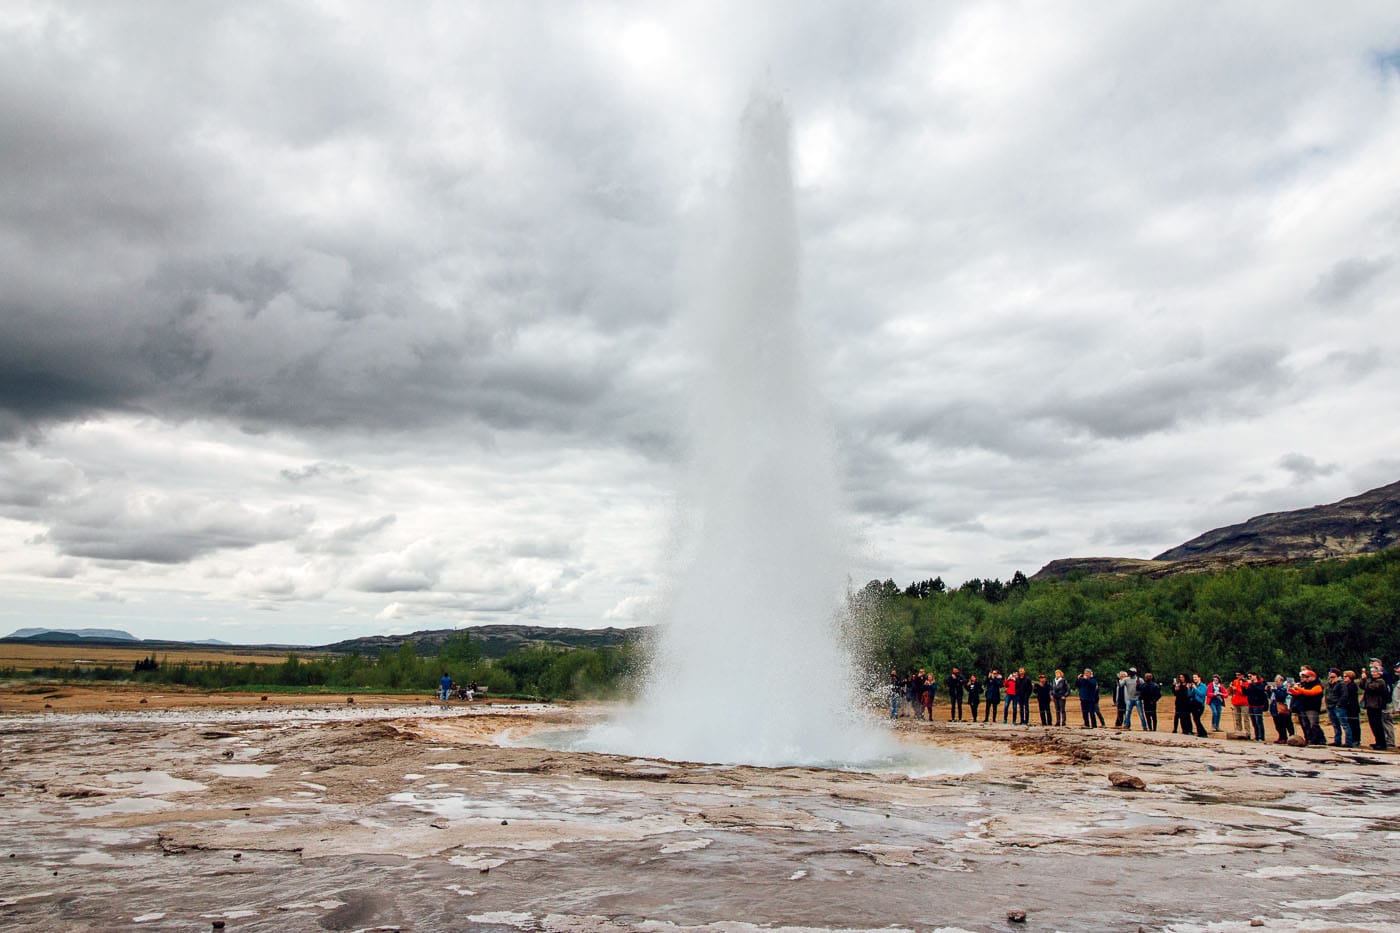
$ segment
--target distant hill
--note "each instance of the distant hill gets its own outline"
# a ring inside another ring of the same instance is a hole
[[[1134,573],[1157,577],[1178,573],[1220,569],[1243,564],[1272,564],[1373,553],[1400,545],[1400,481],[1334,503],[1252,517],[1245,522],[1212,530],[1147,560],[1127,558],[1069,558],[1052,561],[1036,573],[1031,579],[1059,579],[1074,573]]]
[[[87,640],[128,641],[134,642],[139,640],[127,632],[120,630],[87,628],[79,629],[22,628],[5,637],[9,639],[41,639],[47,641]]]
[[[498,624],[461,629],[426,630],[404,635],[370,636],[346,640],[319,647],[321,651],[344,653],[358,652],[367,655],[375,654],[384,649],[394,650],[404,643],[411,643],[420,655],[436,654],[449,637],[467,632],[486,658],[499,658],[518,648],[535,645],[565,648],[601,648],[616,647],[626,642],[640,638],[650,631],[648,627],[626,629],[611,627],[600,629],[559,628],[508,624]]]

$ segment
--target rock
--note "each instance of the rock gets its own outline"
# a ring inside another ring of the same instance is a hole
[[[1254,927],[1261,927],[1265,926],[1265,921],[1261,918],[1251,918],[1249,926]]]
[[[212,927],[217,930],[224,929],[226,924],[223,919],[217,919],[212,921]]]
[[[260,699],[264,702],[268,700],[268,696],[266,695],[262,695]]]
[[[1145,783],[1140,777],[1121,771],[1114,771],[1109,773],[1108,779],[1113,786],[1119,788],[1140,790],[1145,789]]]
[[[1023,910],[1012,910],[1007,912],[1007,921],[1010,923],[1015,923],[1020,924],[1026,922],[1026,912]]]
[[[1300,735],[1293,735],[1287,741],[1287,745],[1294,747],[1308,747],[1308,742],[1306,738]]]
[[[1227,740],[1242,741],[1251,741],[1253,737],[1249,733],[1235,732],[1226,732],[1225,736]]]
[[[500,825],[504,826],[509,825],[508,820],[502,819]]]
[[[148,699],[143,697],[139,702],[142,706],[148,703]]]
[[[348,705],[349,704],[354,704],[355,701],[353,697],[347,697],[346,701]]]

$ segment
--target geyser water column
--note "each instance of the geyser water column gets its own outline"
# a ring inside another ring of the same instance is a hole
[[[843,764],[882,758],[895,743],[858,715],[851,662],[838,637],[847,538],[838,504],[833,438],[810,367],[799,317],[799,253],[787,114],[779,98],[758,93],[743,113],[736,167],[720,208],[707,274],[690,304],[698,363],[684,538],[667,620],[660,625],[656,655],[641,700],[623,719],[594,733],[593,746],[679,760],[771,764]]]

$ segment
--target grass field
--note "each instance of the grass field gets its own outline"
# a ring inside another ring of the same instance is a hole
[[[170,648],[30,644],[0,643],[0,668],[12,668],[19,672],[58,666],[129,666],[153,654],[162,664],[187,662],[193,664],[220,663],[237,663],[274,664],[284,662],[288,649],[259,649],[243,647],[222,648],[207,646],[174,647]],[[319,654],[298,651],[300,657],[313,657]]]

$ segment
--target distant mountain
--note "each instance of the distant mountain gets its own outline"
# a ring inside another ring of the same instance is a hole
[[[133,635],[121,630],[85,628],[79,629],[22,628],[5,637],[12,639],[28,639],[52,641],[83,640],[102,639],[100,640],[139,641]]]
[[[1127,558],[1071,558],[1052,561],[1035,574],[1031,579],[1060,579],[1072,573],[1138,573],[1153,576],[1218,569],[1245,564],[1272,564],[1373,553],[1400,545],[1400,481],[1334,503],[1257,516],[1241,523],[1212,530],[1160,554],[1150,561]]]
[[[219,646],[232,647],[233,643],[217,639],[204,639],[187,642],[187,643],[193,645]]]
[[[423,655],[435,654],[450,637],[467,632],[485,658],[499,658],[518,648],[535,645],[565,648],[599,648],[616,647],[626,642],[643,637],[651,630],[647,627],[626,629],[612,627],[599,629],[558,628],[508,624],[497,624],[460,629],[425,630],[405,635],[370,636],[346,640],[319,647],[315,650],[342,653],[358,652],[366,655],[375,654],[384,649],[394,650],[404,643],[413,643],[416,652]]]

